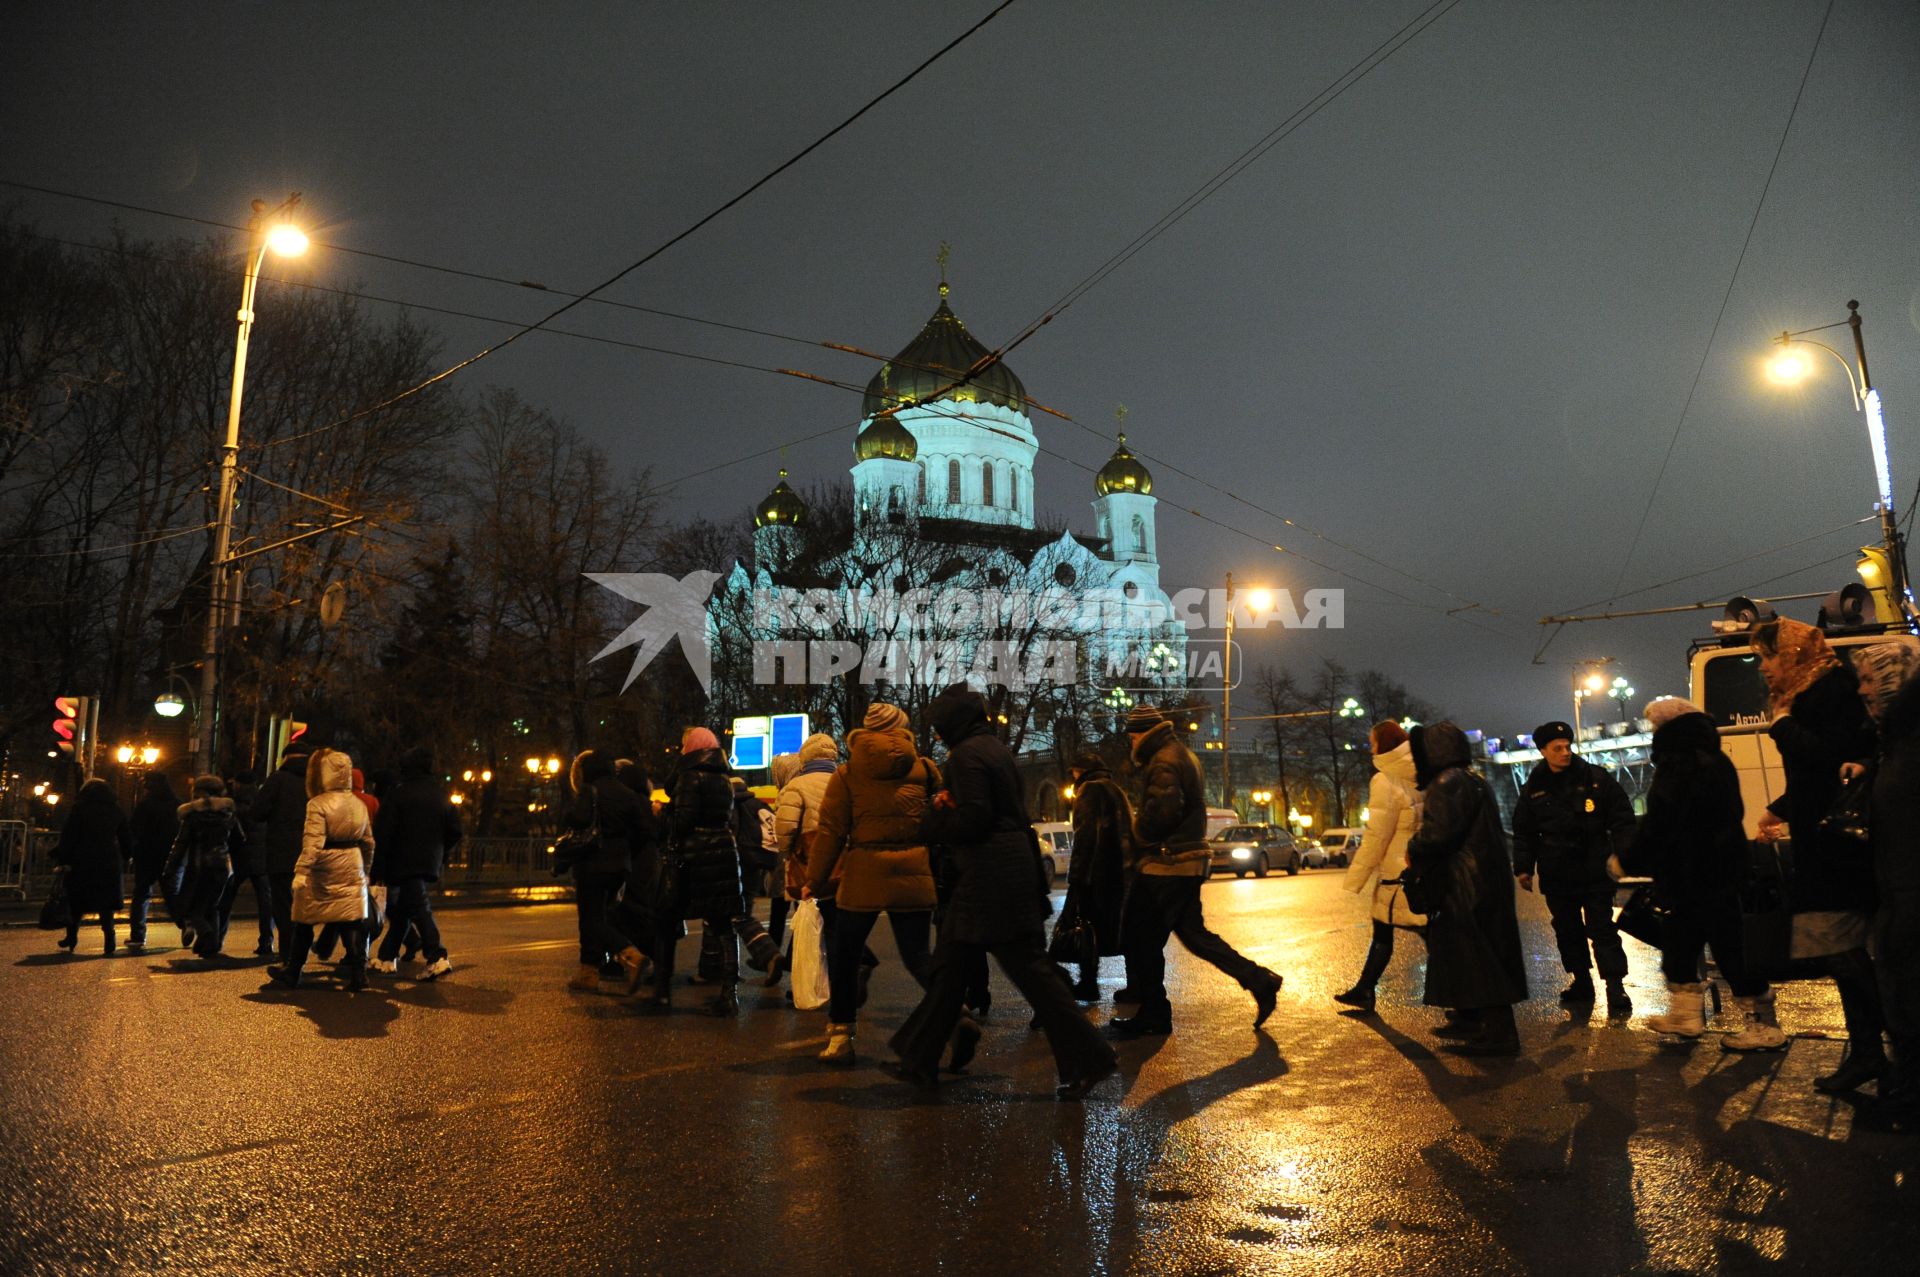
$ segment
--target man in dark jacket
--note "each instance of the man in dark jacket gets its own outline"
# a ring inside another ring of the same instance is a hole
[[[428,964],[420,978],[431,981],[451,971],[450,959],[442,944],[430,900],[429,885],[440,880],[447,852],[464,837],[459,813],[434,775],[431,750],[423,746],[408,752],[400,762],[401,781],[382,798],[374,825],[375,849],[371,881],[388,886],[388,926],[377,957],[368,965],[372,972],[394,975],[399,954],[410,925],[419,931],[422,957]]]
[[[1198,761],[1177,735],[1173,724],[1151,706],[1138,706],[1130,713],[1127,725],[1134,761],[1142,775],[1142,797],[1133,822],[1137,875],[1127,901],[1123,940],[1129,984],[1141,1000],[1134,1016],[1110,1021],[1113,1032],[1126,1037],[1171,1033],[1171,1004],[1165,989],[1165,945],[1175,935],[1186,949],[1236,980],[1255,1000],[1257,1029],[1274,1011],[1283,978],[1244,957],[1206,926],[1200,891],[1210,871],[1210,851],[1205,840],[1206,806]]]
[[[1623,983],[1628,963],[1613,918],[1614,885],[1606,870],[1608,857],[1626,851],[1634,838],[1636,820],[1630,799],[1610,773],[1579,758],[1572,750],[1573,728],[1555,720],[1536,728],[1532,740],[1544,757],[1523,785],[1513,819],[1515,874],[1522,889],[1533,891],[1536,870],[1547,902],[1561,960],[1572,981],[1560,995],[1561,1003],[1585,1005],[1596,999],[1589,967],[1596,965],[1606,984],[1609,1016],[1626,1016],[1632,1007]]]
[[[232,872],[218,906],[218,931],[216,951],[224,944],[238,891],[243,884],[250,884],[254,892],[258,933],[255,956],[270,957],[275,953],[275,920],[271,887],[262,865],[258,831],[253,824],[252,811],[258,792],[257,778],[251,770],[242,770],[228,784],[228,795],[236,804],[237,828],[231,843]]]
[[[208,959],[217,955],[220,947],[219,902],[224,898],[231,874],[231,845],[237,834],[237,817],[235,801],[225,793],[225,783],[219,776],[207,775],[194,779],[191,800],[177,807],[176,848],[183,875],[178,890],[181,937],[197,956]]]
[[[308,796],[306,790],[307,753],[288,750],[283,756],[279,767],[259,788],[249,814],[257,834],[254,844],[257,871],[265,874],[269,880],[273,918],[278,937],[280,962],[284,965],[291,961],[292,918],[291,914],[294,871],[301,851]]]
[[[133,891],[128,903],[129,947],[142,950],[146,941],[150,897],[155,886],[160,885],[163,900],[170,909],[177,907],[177,883],[162,883],[163,871],[178,830],[177,810],[180,802],[162,771],[149,771],[144,778],[144,794],[129,816],[132,845]]]
[[[1065,977],[1044,952],[1045,887],[1022,786],[1011,752],[990,728],[984,699],[962,683],[946,688],[928,708],[932,726],[949,751],[944,787],[931,800],[920,829],[928,844],[944,846],[952,861],[953,877],[923,1000],[891,1040],[904,1079],[925,1087],[936,1083],[940,1057],[951,1039],[955,1048],[954,1069],[963,1068],[977,1043],[977,1028],[960,1041],[963,1007],[976,970],[990,954],[1032,1007],[1053,1051],[1059,1080],[1056,1096],[1075,1102],[1118,1068],[1114,1053],[1077,1009]]]
[[[1066,899],[1057,928],[1081,923],[1091,927],[1094,943],[1073,990],[1078,1001],[1098,1001],[1101,995],[1098,981],[1099,957],[1121,953],[1120,922],[1127,885],[1127,861],[1131,843],[1132,810],[1126,794],[1113,779],[1104,759],[1091,752],[1077,759],[1071,772],[1073,784],[1072,807],[1073,840]]]

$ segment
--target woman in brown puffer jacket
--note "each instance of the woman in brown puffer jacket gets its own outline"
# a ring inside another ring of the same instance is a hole
[[[854,1026],[861,988],[861,955],[881,912],[887,912],[902,962],[924,986],[935,888],[928,849],[918,834],[930,795],[942,785],[937,767],[919,754],[906,714],[896,706],[876,702],[847,740],[849,760],[829,780],[807,859],[811,895],[835,900],[835,918],[828,940],[829,1038],[819,1058],[852,1062]]]

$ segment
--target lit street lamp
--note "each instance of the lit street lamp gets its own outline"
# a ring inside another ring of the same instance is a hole
[[[1233,604],[1235,589],[1232,575],[1230,571],[1226,575],[1225,601],[1226,605],[1225,652],[1223,667],[1222,745],[1223,759],[1222,773],[1223,787],[1222,799],[1223,805],[1230,808],[1234,806],[1231,779],[1231,701],[1233,637],[1235,623]],[[1263,587],[1253,589],[1249,595],[1250,611],[1263,611],[1272,605],[1272,592]]]
[[[1770,378],[1780,385],[1797,385],[1812,374],[1812,362],[1805,348],[1818,348],[1833,356],[1847,374],[1854,406],[1865,418],[1875,473],[1876,501],[1889,580],[1881,583],[1910,626],[1920,625],[1920,612],[1912,595],[1903,542],[1894,507],[1894,494],[1881,398],[1869,375],[1858,301],[1848,301],[1848,319],[1800,331],[1783,331],[1775,340],[1780,349],[1767,366]],[[1851,330],[1856,358],[1853,365],[1837,350],[1821,341],[1809,339],[1807,335],[1844,326]],[[1896,617],[1880,617],[1881,622],[1892,622]]]
[[[1600,667],[1611,664],[1614,658],[1606,657],[1595,661],[1576,664],[1573,697],[1575,713],[1575,738],[1572,746],[1577,751],[1583,735],[1582,712],[1585,701],[1606,691],[1608,683]]]
[[[240,421],[249,338],[254,316],[253,306],[259,272],[268,251],[284,256],[298,256],[308,248],[306,236],[286,220],[300,200],[297,192],[269,215],[264,201],[254,201],[241,304],[237,316],[238,326],[226,432],[221,454],[214,541],[210,561],[210,599],[203,654],[198,733],[195,743],[201,769],[216,770],[215,747],[217,733],[220,651],[228,606],[228,564],[232,531]],[[269,228],[263,225],[270,217],[276,223]]]
[[[1629,708],[1629,702],[1636,694],[1636,689],[1623,677],[1615,677],[1607,694],[1612,699],[1616,701],[1622,718],[1629,722],[1634,720]]]

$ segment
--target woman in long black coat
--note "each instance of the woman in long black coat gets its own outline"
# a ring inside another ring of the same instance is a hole
[[[1512,1055],[1521,1049],[1511,1006],[1527,998],[1524,957],[1518,931],[1511,861],[1492,793],[1483,779],[1468,769],[1469,751],[1465,735],[1451,722],[1415,727],[1410,734],[1417,786],[1423,793],[1421,824],[1407,848],[1409,867],[1423,887],[1421,908],[1428,914],[1426,1004],[1460,1011],[1462,1023],[1442,1033],[1463,1039],[1447,1049],[1467,1055]]]
[[[95,778],[84,783],[60,836],[55,853],[55,862],[65,867],[70,914],[67,930],[58,947],[71,952],[76,948],[80,922],[84,915],[97,915],[104,935],[104,953],[111,954],[116,951],[115,914],[121,904],[121,886],[125,862],[132,850],[129,822],[105,780]]]
[[[588,992],[599,992],[602,963],[616,959],[624,973],[628,992],[638,985],[642,964],[642,952],[614,921],[615,898],[628,878],[634,843],[644,830],[651,835],[650,807],[643,825],[640,809],[646,802],[615,779],[613,759],[591,748],[577,754],[568,773],[572,797],[565,823],[578,834],[594,833],[590,851],[572,864],[580,948],[579,969],[567,988]]]
[[[698,917],[718,940],[720,993],[706,1005],[715,1016],[738,1014],[739,949],[733,923],[747,913],[734,828],[736,812],[727,759],[712,731],[696,726],[683,736],[681,766],[674,783],[670,813],[672,874],[677,876],[672,901],[662,900],[655,912],[662,922]],[[665,947],[654,956],[659,992],[664,995],[672,974],[672,950]]]
[[[1847,1092],[1881,1076],[1888,1068],[1882,1040],[1883,1013],[1867,944],[1875,896],[1871,851],[1819,827],[1843,792],[1843,773],[1864,772],[1876,749],[1876,735],[1852,669],[1837,658],[1820,630],[1788,618],[1756,625],[1751,640],[1769,688],[1774,720],[1768,731],[1780,752],[1786,787],[1758,823],[1761,839],[1791,836],[1793,871],[1789,890],[1793,916],[1792,958],[1814,961],[1835,980],[1849,1037],[1847,1054],[1836,1072],[1814,1079],[1817,1090]]]

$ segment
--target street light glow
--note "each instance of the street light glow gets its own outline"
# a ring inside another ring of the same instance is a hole
[[[164,718],[172,719],[180,715],[185,710],[185,701],[176,693],[168,691],[157,697],[154,703],[155,712]]]
[[[1767,375],[1774,383],[1786,386],[1796,385],[1805,380],[1811,373],[1811,362],[1803,350],[1786,344],[1767,363]]]
[[[297,227],[289,223],[282,223],[274,226],[268,233],[266,239],[267,247],[279,256],[292,257],[303,255],[309,247],[309,241],[306,235]]]
[[[1254,612],[1264,612],[1271,608],[1273,601],[1273,594],[1266,588],[1255,588],[1249,592],[1248,599],[1249,609]]]

